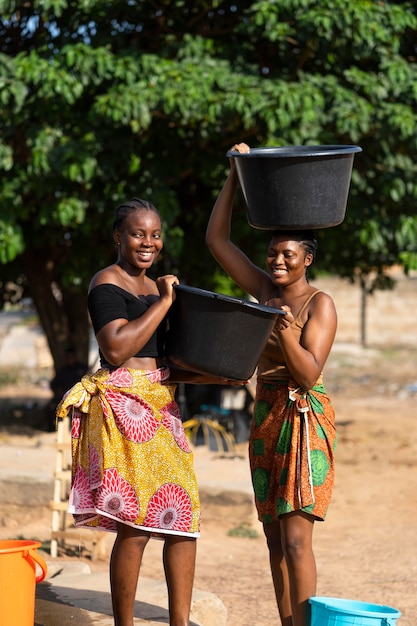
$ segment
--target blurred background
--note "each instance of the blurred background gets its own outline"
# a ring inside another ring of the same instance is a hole
[[[334,296],[340,317],[338,340],[365,346],[395,344],[416,346],[414,321],[417,261],[417,48],[417,6],[408,2],[345,3],[340,0],[234,1],[115,1],[35,0],[31,3],[0,1],[0,287],[2,380],[26,377],[50,394],[50,380],[67,365],[68,350],[75,350],[76,363],[93,368],[96,356],[85,303],[89,280],[97,270],[115,259],[111,228],[116,205],[135,195],[151,200],[163,215],[165,249],[154,275],[175,271],[186,284],[244,297],[213,260],[204,243],[205,224],[228,170],[227,149],[239,140],[253,147],[319,144],[357,144],[363,149],[355,158],[345,221],[339,226],[318,231],[319,252],[311,280]],[[270,234],[249,227],[240,195],[232,229],[234,240],[261,266]],[[26,355],[23,360],[6,342],[10,329],[23,324],[31,332],[38,350],[37,361]]]

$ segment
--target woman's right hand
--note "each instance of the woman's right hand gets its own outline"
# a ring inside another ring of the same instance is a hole
[[[231,151],[235,151],[240,153],[243,154],[247,154],[250,152],[250,148],[247,144],[242,142],[243,143],[234,144],[230,149]],[[235,169],[235,162],[233,157],[230,157],[229,160],[231,169]]]
[[[179,284],[179,280],[177,276],[169,274],[157,278],[155,282],[159,292],[161,298],[164,299],[164,298],[169,299],[171,303],[175,300],[175,291],[174,286]]]
[[[240,153],[248,153],[250,152],[250,148],[247,144],[242,142],[243,143],[233,144],[235,145],[231,148],[229,149],[232,151],[236,151]]]

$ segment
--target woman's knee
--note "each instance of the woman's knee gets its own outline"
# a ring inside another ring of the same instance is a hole
[[[142,548],[147,544],[150,538],[150,534],[148,532],[137,529],[124,524],[118,523],[117,528],[117,541],[125,541],[129,542],[129,545],[133,547]]]
[[[296,558],[299,556],[312,551],[312,542],[313,520],[303,516],[296,515],[289,517],[283,516],[281,524],[281,537],[282,547],[286,557]]]

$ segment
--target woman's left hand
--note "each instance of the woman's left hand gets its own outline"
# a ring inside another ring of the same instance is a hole
[[[279,331],[285,330],[291,326],[291,325],[294,321],[294,317],[289,306],[285,305],[281,305],[280,309],[286,311],[286,315],[281,315],[281,313],[278,317],[278,322],[277,326]]]

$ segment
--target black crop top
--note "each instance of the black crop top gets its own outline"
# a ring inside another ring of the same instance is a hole
[[[116,319],[122,318],[131,321],[141,316],[149,308],[150,304],[143,298],[139,298],[127,291],[113,284],[100,284],[93,288],[88,295],[88,308],[90,315],[92,324],[96,335],[106,324]],[[163,322],[149,340],[138,353],[131,356],[138,357],[159,357],[164,355],[164,345],[166,329],[166,322]],[[99,349],[101,365],[103,366],[107,365],[101,352]]]

